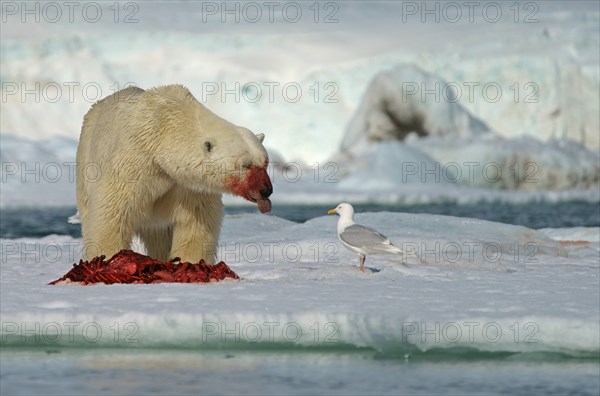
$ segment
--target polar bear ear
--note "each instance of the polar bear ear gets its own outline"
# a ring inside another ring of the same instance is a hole
[[[258,133],[260,134],[256,134],[256,136],[261,143],[264,141],[265,135],[262,133]]]

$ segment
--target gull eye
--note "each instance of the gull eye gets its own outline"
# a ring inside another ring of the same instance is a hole
[[[207,141],[204,143],[205,149],[209,152],[211,152],[213,148],[213,144],[211,142]]]

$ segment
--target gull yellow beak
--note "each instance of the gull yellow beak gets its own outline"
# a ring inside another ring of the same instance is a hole
[[[336,210],[334,209],[332,209],[328,211],[328,214],[335,214],[336,212]]]

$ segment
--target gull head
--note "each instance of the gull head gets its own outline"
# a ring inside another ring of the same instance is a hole
[[[338,214],[340,217],[352,220],[353,218],[354,213],[354,209],[352,205],[348,203],[341,203],[334,209],[328,210],[328,214]]]

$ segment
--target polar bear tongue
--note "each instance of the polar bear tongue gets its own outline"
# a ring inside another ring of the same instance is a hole
[[[270,212],[272,208],[272,204],[270,200],[267,198],[260,198],[257,200],[257,204],[260,211],[262,213]]]

